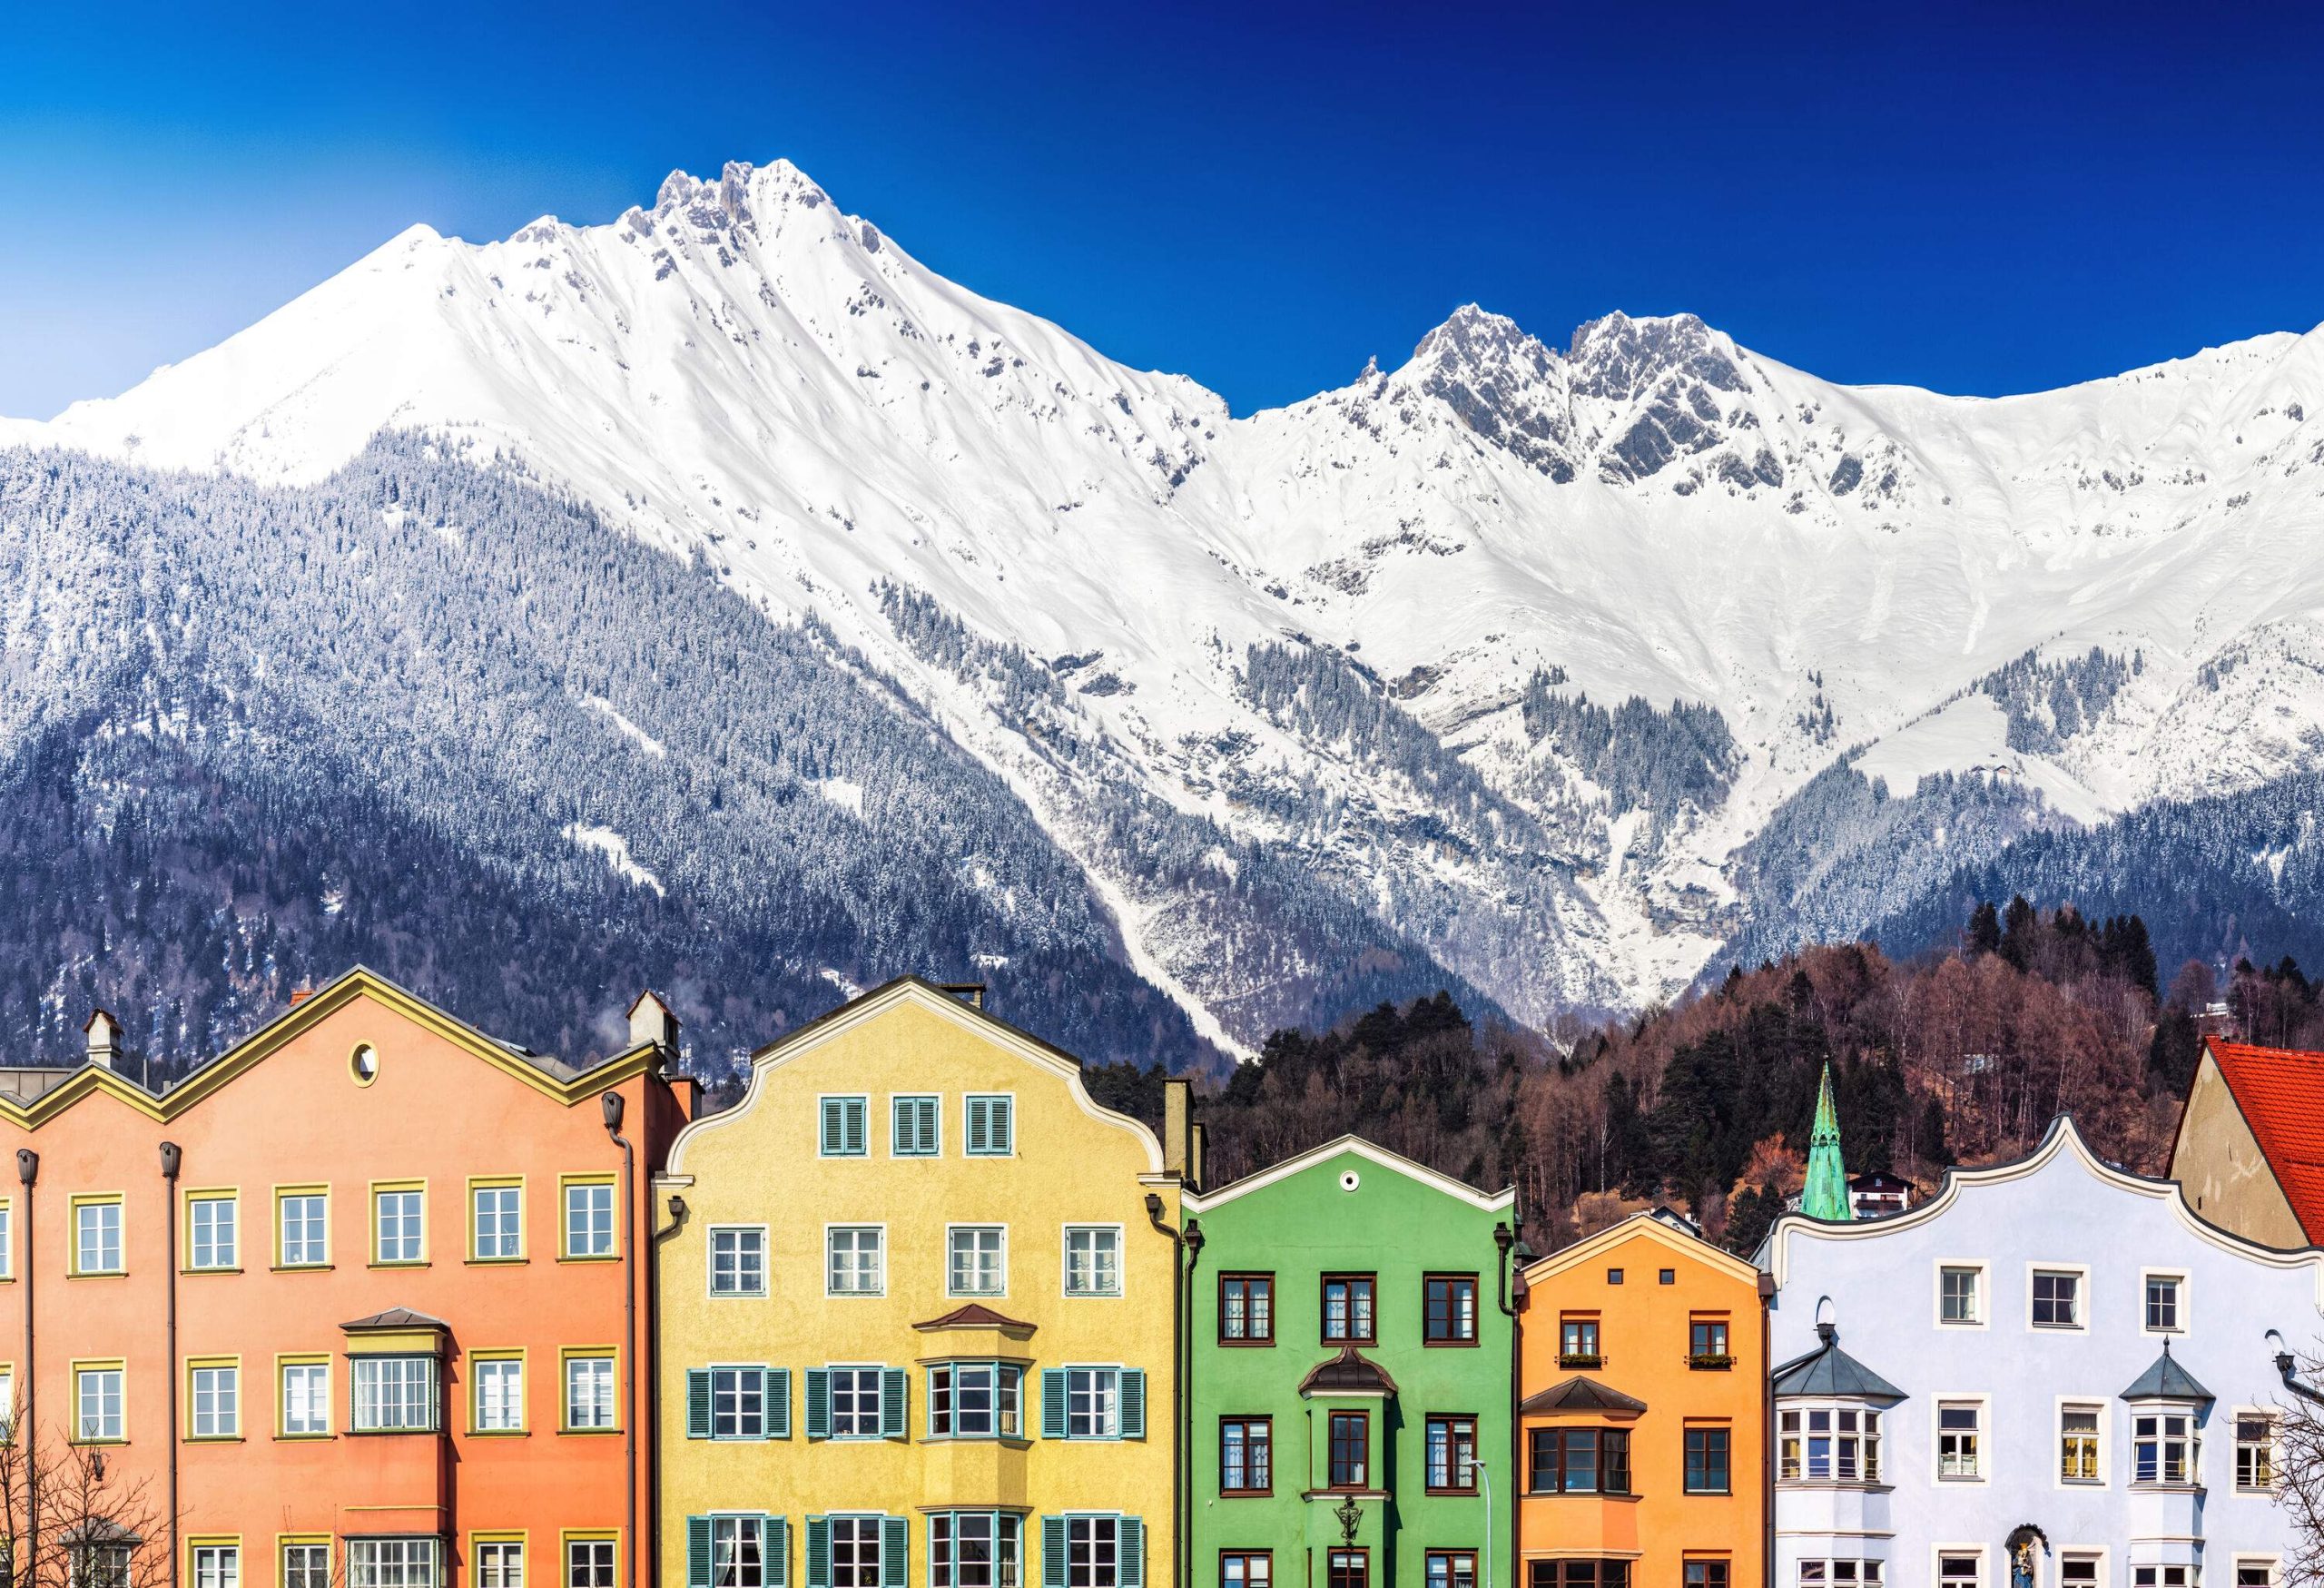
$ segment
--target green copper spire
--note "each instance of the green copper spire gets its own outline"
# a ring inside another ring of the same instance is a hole
[[[1799,1210],[1809,1217],[1830,1221],[1852,1220],[1853,1209],[1841,1151],[1838,1125],[1832,1098],[1829,1062],[1823,1070],[1812,1129],[1807,1174]]]

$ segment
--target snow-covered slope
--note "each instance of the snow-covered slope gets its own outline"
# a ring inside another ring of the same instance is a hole
[[[328,475],[384,428],[429,431],[576,492],[615,525],[703,563],[779,621],[815,612],[1009,782],[1115,907],[1138,967],[1230,1044],[1255,1039],[1268,968],[1210,896],[1231,856],[1186,863],[1174,847],[1203,823],[1298,863],[1523,1017],[1656,998],[1693,975],[1767,901],[1736,854],[1852,745],[1897,796],[1921,774],[1972,770],[2024,791],[2014,830],[2251,784],[2311,761],[2324,728],[2324,331],[2270,335],[2065,390],[1994,400],[1831,384],[1751,352],[1690,316],[1593,321],[1561,352],[1473,306],[1457,311],[1398,368],[1246,420],[1190,380],[1124,369],[1055,326],[939,278],[787,163],[667,180],[655,205],[596,227],[543,221],[479,247],[417,227],[222,346],[22,434],[131,460],[302,483]]]

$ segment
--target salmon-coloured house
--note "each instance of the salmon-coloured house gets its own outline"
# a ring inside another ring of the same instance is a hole
[[[111,1016],[92,1017],[88,1058],[73,1070],[0,1074],[0,1365],[25,1459],[13,1474],[11,1562],[69,1563],[72,1582],[180,1588],[625,1588],[650,1582],[649,1247],[643,1238],[647,1187],[694,1106],[692,1083],[665,1078],[677,1023],[651,994],[633,1007],[627,1049],[580,1070],[488,1037],[379,977],[358,969],[301,1000],[244,1041],[162,1091],[126,1074]],[[21,1492],[28,1479],[46,1486],[37,1508]]]

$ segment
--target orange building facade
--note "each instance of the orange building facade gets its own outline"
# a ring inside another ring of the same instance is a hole
[[[157,1096],[120,1072],[109,1017],[93,1018],[89,1062],[0,1098],[0,1368],[16,1422],[12,1562],[45,1563],[37,1579],[192,1588],[618,1588],[650,1582],[649,1354],[651,1253],[645,1238],[646,1187],[693,1107],[692,1083],[665,1080],[676,1024],[650,995],[633,1009],[628,1048],[580,1071],[498,1041],[360,970],[309,996],[238,1046]]]
[[[1519,1322],[1519,1588],[1764,1588],[1769,1495],[1765,1464],[1767,1341],[1762,1279],[1755,1267],[1702,1240],[1669,1214],[1643,1212],[1527,1267]]]

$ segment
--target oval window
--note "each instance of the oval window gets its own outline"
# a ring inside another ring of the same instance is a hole
[[[350,1070],[358,1085],[368,1085],[376,1078],[379,1068],[379,1057],[375,1049],[368,1043],[357,1045],[350,1057]]]
[[[1359,1188],[1361,1181],[1359,1174],[1353,1169],[1343,1172],[1339,1179],[1340,1188],[1345,1192],[1354,1192]]]

